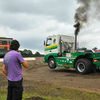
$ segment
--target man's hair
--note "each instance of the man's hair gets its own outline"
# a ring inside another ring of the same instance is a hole
[[[19,42],[17,40],[13,40],[11,43],[10,48],[10,50],[18,50],[18,49],[20,46]]]

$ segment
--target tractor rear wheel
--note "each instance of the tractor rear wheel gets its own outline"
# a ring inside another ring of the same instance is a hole
[[[92,64],[90,60],[86,58],[80,58],[82,59],[78,59],[75,64],[75,68],[77,73],[83,74],[90,73],[92,70]]]

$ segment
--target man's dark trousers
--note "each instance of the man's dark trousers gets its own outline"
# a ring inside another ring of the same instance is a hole
[[[8,79],[8,91],[7,100],[22,100],[23,88],[22,81],[24,80],[22,79],[19,81],[9,81]]]

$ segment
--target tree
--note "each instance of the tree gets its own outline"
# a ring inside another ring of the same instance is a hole
[[[43,57],[45,55],[42,55],[38,52],[37,51],[34,55],[31,50],[24,49],[23,51],[20,50],[21,53],[23,57]]]
[[[30,50],[24,49],[21,53],[23,57],[32,57],[33,55],[32,51]]]
[[[36,52],[35,55],[37,57],[41,55],[39,52]]]
[[[92,48],[92,50],[94,51],[98,48],[96,47]]]

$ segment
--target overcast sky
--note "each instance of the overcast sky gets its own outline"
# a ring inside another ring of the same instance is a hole
[[[74,36],[74,32],[75,28],[72,26],[75,24],[74,19],[74,17],[76,10],[79,6],[79,4],[77,4],[76,0],[0,0],[0,37],[4,37],[16,39],[19,41],[21,46],[20,47],[21,50],[26,49],[32,50],[33,53],[37,52],[44,53],[44,47],[43,43],[47,36],[49,35],[58,34]],[[84,47],[91,49],[96,46],[99,50],[100,48],[100,21],[93,19],[90,22],[90,23],[87,28],[83,28],[78,35],[79,48],[80,47]]]

